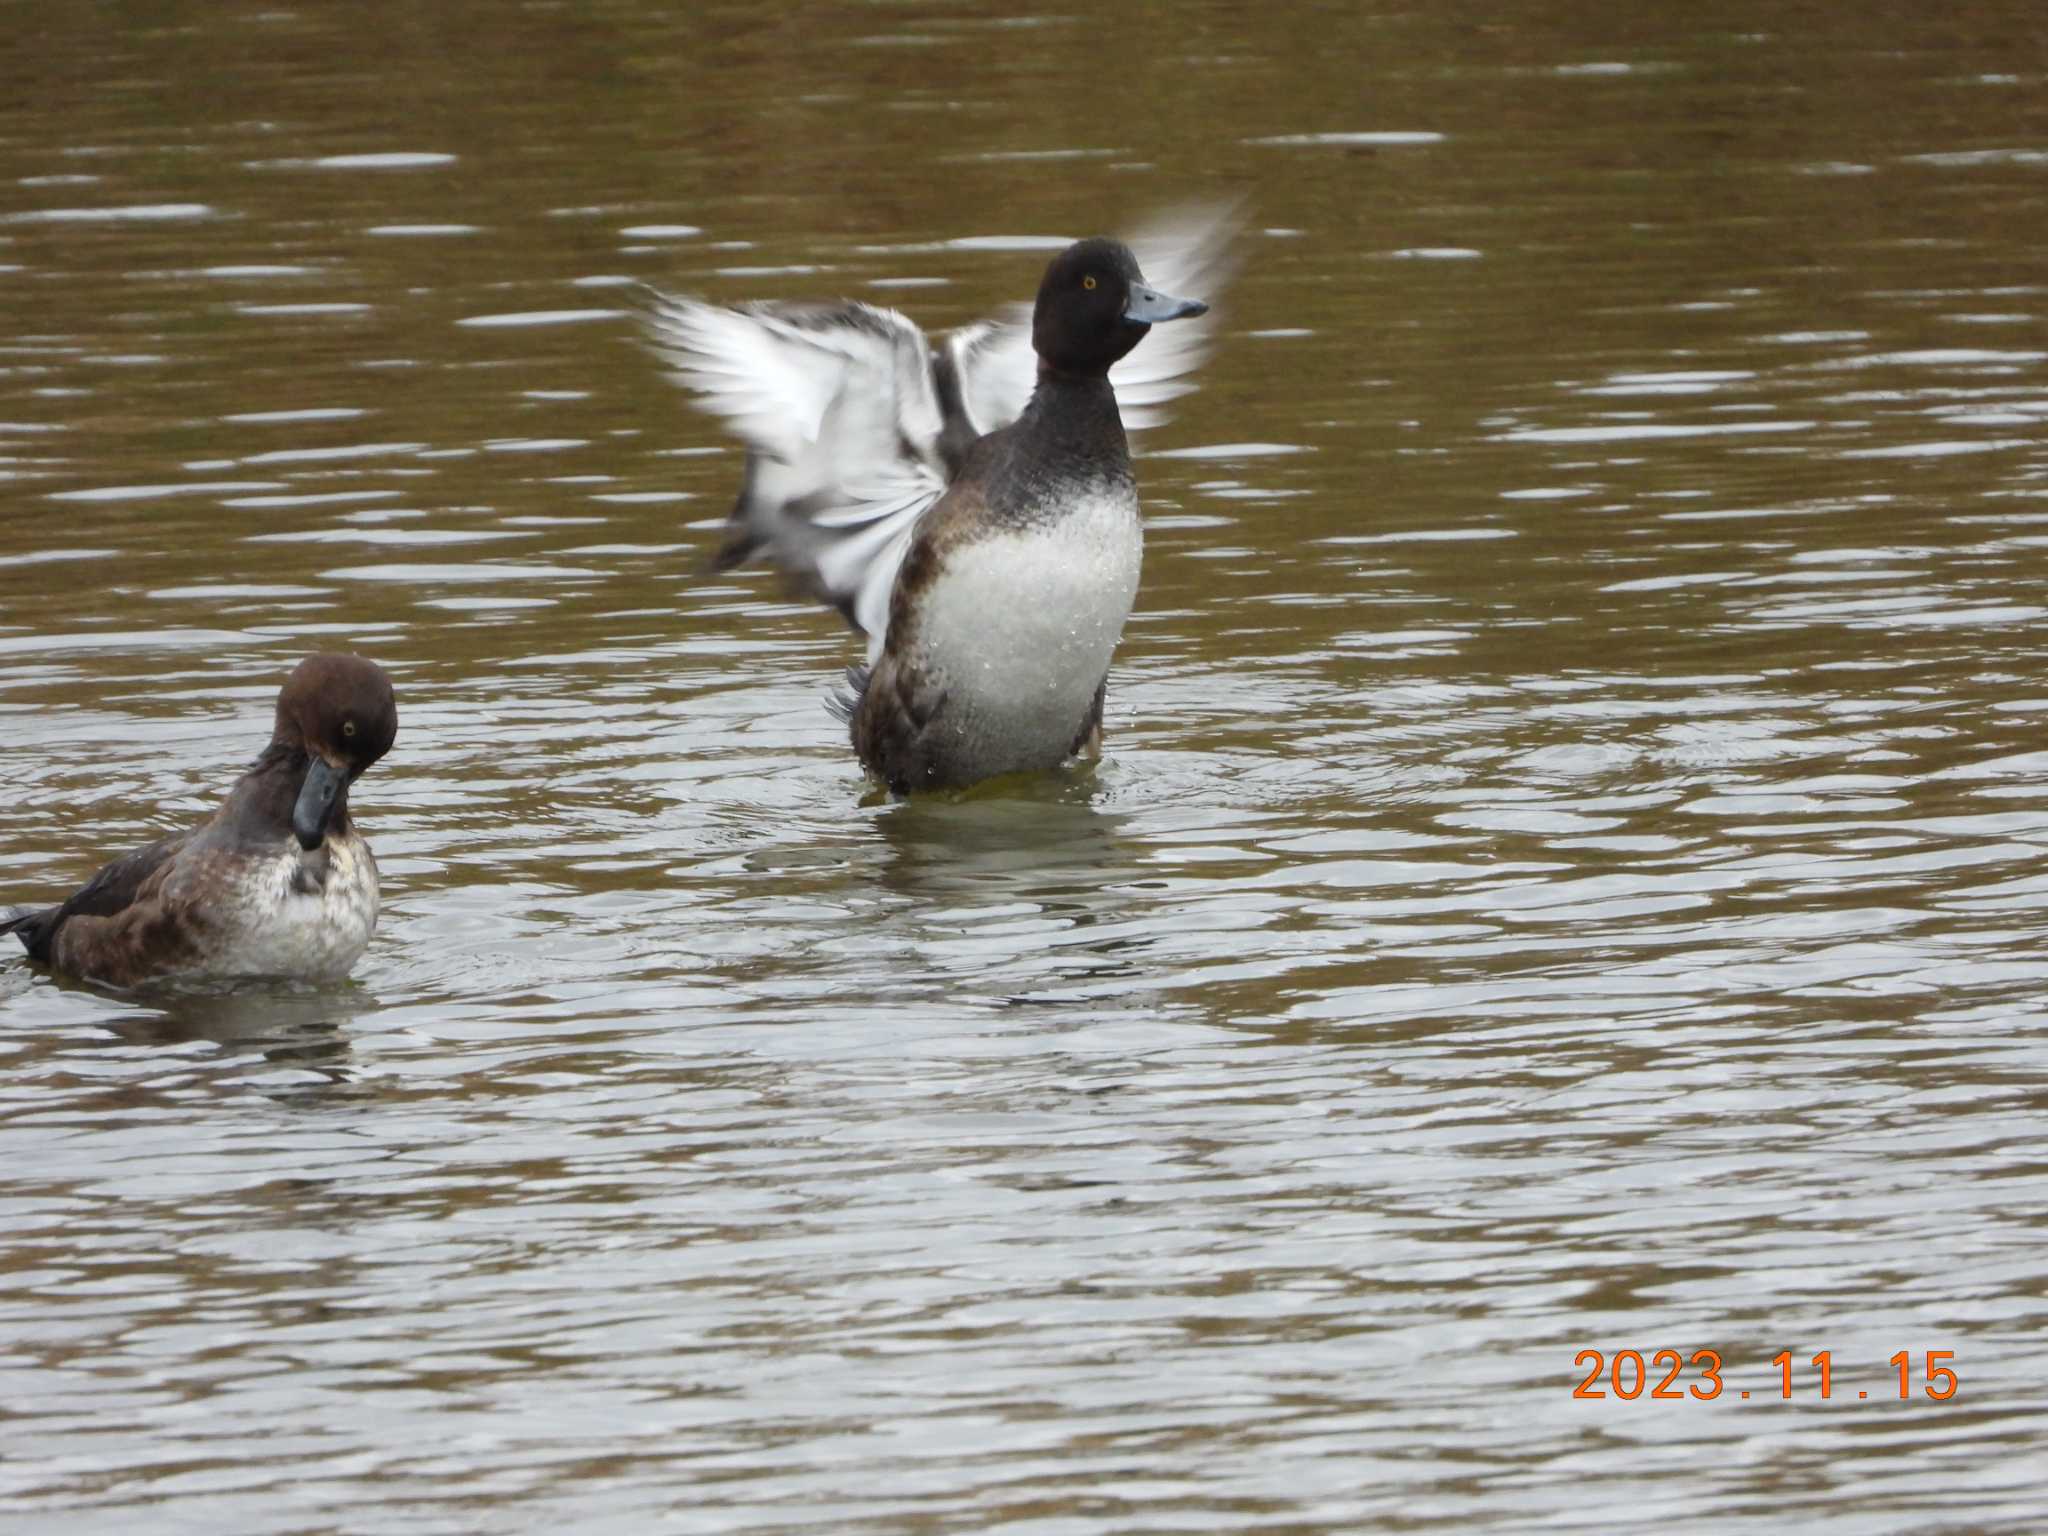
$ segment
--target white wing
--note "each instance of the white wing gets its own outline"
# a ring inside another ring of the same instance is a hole
[[[1235,202],[1179,208],[1149,222],[1127,240],[1149,285],[1172,295],[1199,299],[1212,305],[1208,315],[1153,327],[1143,343],[1110,371],[1126,430],[1136,431],[1164,424],[1172,417],[1166,405],[1197,387],[1193,376],[1212,351],[1219,331],[1219,302],[1237,266],[1235,238],[1242,224],[1241,204]]]
[[[1207,316],[1154,327],[1145,340],[1109,373],[1124,424],[1129,432],[1155,427],[1171,419],[1166,405],[1197,387],[1192,378],[1213,348],[1219,324],[1219,298],[1236,267],[1235,238],[1242,225],[1241,204],[1230,202],[1182,206],[1150,221],[1127,240],[1148,285],[1173,295],[1203,300],[1212,306]],[[1018,418],[1036,385],[1037,362],[1031,343],[1031,306],[1010,305],[998,319],[959,329],[946,337],[942,347],[958,378],[963,404],[977,435],[999,429]]]
[[[942,426],[925,335],[901,314],[864,304],[715,306],[653,293],[645,313],[652,343],[675,379],[697,393],[702,408],[724,418],[749,449],[746,479],[718,565],[729,568],[761,551],[878,642],[886,627],[890,594],[913,524],[943,493],[946,478],[937,445]]]

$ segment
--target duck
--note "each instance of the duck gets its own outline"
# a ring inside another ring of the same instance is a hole
[[[59,905],[0,910],[0,934],[13,933],[32,960],[81,980],[124,990],[167,982],[210,982],[259,977],[327,983],[345,978],[370,942],[378,916],[379,884],[375,859],[350,815],[349,789],[394,743],[398,719],[391,680],[378,664],[354,654],[316,654],[299,661],[279,691],[270,741],[205,823],[114,859]]]
[[[763,556],[809,595],[836,609],[867,642],[867,656],[830,700],[865,771],[895,796],[965,788],[997,776],[1050,770],[1073,758],[1100,756],[1109,666],[1138,589],[1144,538],[1127,432],[1161,424],[1213,343],[1210,301],[1170,290],[1219,287],[1229,274],[1236,207],[1218,204],[1170,212],[1130,242],[1098,235],[1066,246],[1045,267],[1033,303],[932,340],[903,313],[862,302],[713,304],[648,290],[646,337],[672,377],[726,424],[747,449],[741,486],[713,567],[723,572]]]

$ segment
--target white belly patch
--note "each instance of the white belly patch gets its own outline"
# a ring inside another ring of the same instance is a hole
[[[300,851],[290,839],[276,858],[253,866],[223,902],[219,913],[221,942],[203,968],[207,977],[258,976],[327,981],[343,979],[363,952],[375,930],[379,893],[377,869],[367,844],[358,835],[327,842],[325,880],[317,887],[300,888]]]
[[[957,753],[981,774],[1051,767],[1067,756],[1106,672],[1137,591],[1143,544],[1134,495],[1127,488],[1091,495],[1051,523],[979,538],[952,552],[925,597],[917,631],[922,666],[944,682],[943,725],[958,738]]]

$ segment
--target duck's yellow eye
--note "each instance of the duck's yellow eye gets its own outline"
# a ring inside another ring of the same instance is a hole
[[[356,723],[352,720],[345,720],[342,725],[342,733],[345,738],[354,738],[357,733]]]
[[[1091,275],[1083,277],[1083,285],[1084,289],[1092,291],[1098,286],[1097,279]]]

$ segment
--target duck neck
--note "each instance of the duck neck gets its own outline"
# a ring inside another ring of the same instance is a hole
[[[1050,392],[1078,398],[1105,399],[1114,405],[1114,393],[1105,372],[1074,372],[1056,367],[1041,357],[1037,369],[1038,393]]]
[[[275,737],[231,789],[222,813],[223,819],[252,841],[271,841],[282,831],[289,836],[294,809],[311,760],[301,742]],[[345,787],[338,798],[328,826],[331,834],[344,834],[349,826]]]
[[[1052,367],[1041,359],[1035,391],[1020,421],[1021,428],[1057,452],[1081,453],[1093,457],[1109,447],[1117,461],[1127,462],[1128,449],[1114,391],[1105,373],[1072,373]]]

